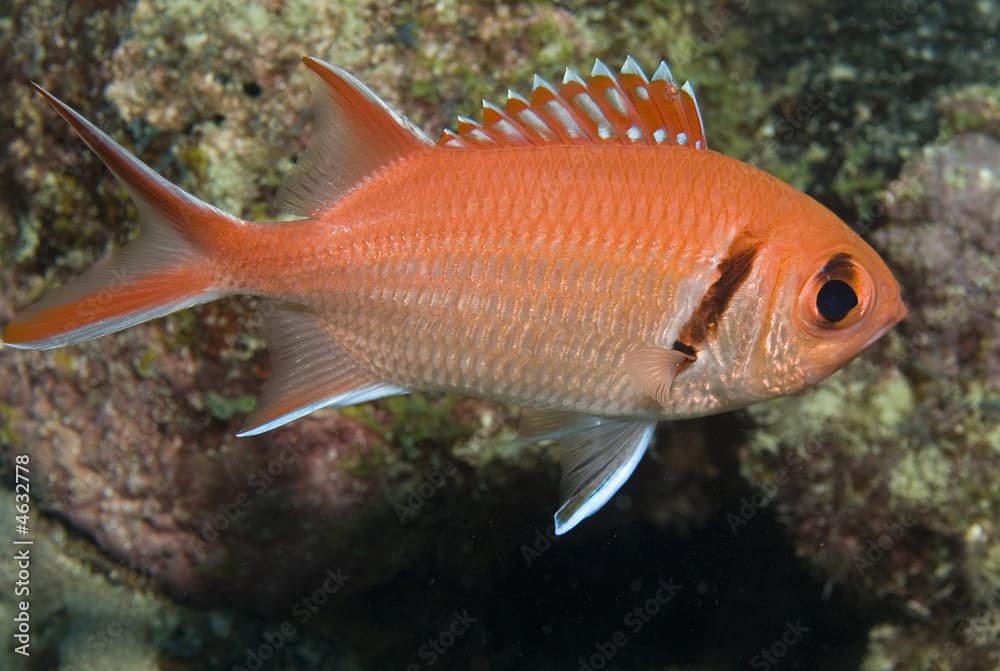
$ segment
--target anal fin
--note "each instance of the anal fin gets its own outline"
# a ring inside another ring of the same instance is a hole
[[[563,503],[554,515],[554,527],[556,535],[562,535],[602,508],[630,477],[644,454],[653,435],[656,424],[654,420],[610,418],[548,410],[542,411],[535,410],[527,413],[522,421],[523,429],[531,433],[527,438],[531,440],[555,440],[559,442],[562,467],[561,488]]]
[[[265,335],[271,355],[272,368],[270,376],[264,385],[256,407],[239,436],[252,436],[271,430],[322,408],[347,406],[387,396],[408,393],[406,389],[386,384],[358,366],[351,357],[337,346],[314,313],[304,308],[287,304],[271,305],[265,312]]]

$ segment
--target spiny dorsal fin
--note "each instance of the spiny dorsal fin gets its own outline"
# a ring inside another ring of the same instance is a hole
[[[661,144],[706,149],[707,143],[699,109],[692,86],[687,82],[681,87],[677,86],[666,63],[662,62],[650,79],[630,55],[617,75],[598,59],[586,80],[568,67],[558,90],[539,76],[535,76],[530,99],[509,90],[506,105],[502,108],[484,99],[482,123],[459,116],[457,131],[445,130],[438,144],[450,147],[515,146],[530,144],[609,142],[627,144]]]
[[[369,175],[393,161],[411,152],[433,145],[433,141],[411,122],[393,109],[358,79],[343,69],[311,56],[302,60],[314,76],[314,95],[315,117],[312,139],[294,171],[286,180],[279,195],[282,211],[303,216],[311,216],[337,200]]]

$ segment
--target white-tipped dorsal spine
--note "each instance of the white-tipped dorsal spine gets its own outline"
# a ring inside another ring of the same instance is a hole
[[[512,89],[508,89],[507,96],[508,102],[515,101],[529,107],[530,102],[523,96],[516,91]]]
[[[519,128],[518,122],[512,119],[502,108],[488,100],[484,99],[482,102],[484,110],[484,121],[487,112],[496,117],[496,121],[489,128],[501,134],[509,142],[513,144],[525,144],[531,142]]]
[[[587,85],[585,80],[580,75],[570,68],[568,66],[565,70],[563,78],[563,84],[575,83],[585,88]]]
[[[456,132],[449,129],[444,129],[441,144],[446,146],[458,148],[463,148],[467,146],[467,143]]]
[[[548,91],[557,96],[559,94],[554,87],[546,80],[539,75],[535,74],[533,78],[532,91],[534,91],[540,88]]]
[[[664,81],[671,85],[676,85],[671,71],[666,61],[661,60],[650,81]]]
[[[559,89],[538,74],[533,77],[531,96],[526,97],[509,88],[504,108],[483,100],[483,120],[480,124],[466,117],[460,117],[457,133],[443,133],[440,143],[450,147],[495,146],[519,146],[560,142],[606,142],[681,146],[698,150],[707,148],[701,115],[693,89],[689,83],[678,89],[668,64],[661,60],[652,76],[648,77],[636,60],[629,55],[618,72],[613,72],[601,59],[595,59],[591,74],[585,78],[571,68],[565,68]]]
[[[623,74],[635,75],[641,78],[648,85],[649,81],[641,67],[631,55],[628,55],[620,71]]]
[[[591,72],[591,77],[606,77],[610,79],[616,79],[614,72],[605,64],[599,59],[595,59],[595,63]]]
[[[688,95],[692,102],[697,116],[698,128],[699,128],[706,147],[707,147],[707,135],[705,132],[702,116],[695,92],[694,88],[690,81],[686,81],[681,88],[682,91]]]

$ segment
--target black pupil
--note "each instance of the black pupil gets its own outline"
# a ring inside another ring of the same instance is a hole
[[[857,295],[851,287],[846,282],[839,280],[832,280],[825,283],[819,291],[816,300],[816,307],[822,317],[830,322],[837,322],[843,319],[858,303]]]

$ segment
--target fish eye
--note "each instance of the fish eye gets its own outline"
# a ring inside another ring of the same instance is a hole
[[[816,309],[823,318],[832,323],[840,322],[849,314],[852,309],[858,305],[858,298],[853,288],[847,283],[838,279],[834,279],[823,284],[816,296]]]
[[[845,331],[857,324],[871,309],[875,296],[874,284],[868,271],[848,253],[837,253],[823,258],[803,286],[799,299],[800,315],[803,325],[817,336],[830,335],[831,331]]]

